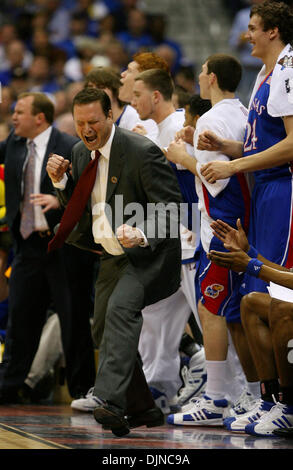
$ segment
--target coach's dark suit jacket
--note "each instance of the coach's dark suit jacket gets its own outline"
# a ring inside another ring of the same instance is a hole
[[[26,158],[27,152],[26,139],[16,136],[11,132],[7,139],[0,143],[0,162],[5,164],[5,181],[6,203],[6,212],[7,222],[15,241],[18,242],[20,238],[19,230],[20,222],[20,206],[22,198],[22,188],[23,168]],[[57,129],[53,128],[48,143],[43,163],[41,174],[41,178],[40,193],[56,195],[56,192],[46,171],[47,161],[50,153],[56,153],[70,159],[70,157],[73,145],[80,140],[77,138],[61,132]],[[53,230],[54,226],[59,222],[62,212],[59,208],[59,210],[50,210],[44,214],[50,229]]]
[[[129,261],[133,266],[140,280],[145,287],[146,305],[156,302],[171,295],[179,288],[180,282],[181,258],[181,248],[179,235],[171,239],[169,231],[172,219],[173,227],[179,224],[178,217],[178,205],[182,201],[180,190],[174,173],[162,152],[151,140],[126,130],[116,127],[111,149],[106,196],[106,201],[112,209],[112,227],[114,234],[118,226],[126,222],[134,216],[136,212],[126,214],[125,209],[128,204],[139,203],[143,209],[143,216],[137,225],[143,230],[147,237],[150,246],[144,248],[140,247],[124,249]],[[72,175],[67,183],[66,190],[58,192],[61,202],[65,204],[82,172],[90,160],[90,153],[81,141],[74,147],[72,155]],[[92,221],[90,200],[81,220],[66,242],[88,249],[96,249],[100,248],[94,241],[92,234]],[[167,215],[163,208],[150,214],[148,203],[168,205]],[[123,196],[122,207],[115,207],[115,196]],[[147,216],[149,224],[155,231],[154,236],[150,236],[147,227]],[[160,234],[166,225],[166,236]],[[130,220],[129,224],[134,225]]]

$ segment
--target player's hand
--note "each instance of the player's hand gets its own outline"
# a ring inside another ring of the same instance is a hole
[[[208,259],[213,263],[221,267],[227,268],[237,272],[245,272],[247,266],[251,258],[247,255],[244,251],[240,250],[228,253],[226,252],[219,252],[212,250],[207,254]]]
[[[198,138],[197,147],[200,150],[217,151],[221,151],[223,144],[223,139],[213,132],[209,130],[207,130],[200,134]]]
[[[147,132],[144,126],[143,126],[139,124],[137,124],[132,130],[132,131],[141,135],[146,135],[147,133]]]
[[[200,171],[202,175],[206,180],[207,182],[212,184],[216,182],[218,180],[225,179],[230,177],[234,174],[233,165],[233,161],[222,161],[216,160],[218,161],[212,161],[202,166]]]
[[[195,128],[191,126],[186,126],[176,133],[175,137],[175,141],[182,140],[187,143],[193,146],[193,140],[194,136]]]
[[[182,164],[182,161],[184,156],[186,152],[186,148],[185,143],[181,138],[180,140],[171,142],[168,147],[164,152],[167,159],[172,162],[176,164]]]
[[[226,223],[219,219],[212,222],[210,225],[213,230],[213,235],[223,242],[225,248],[231,252],[241,250],[245,252],[249,251],[249,243],[246,235],[241,223],[240,219],[237,220],[237,230],[232,227]]]

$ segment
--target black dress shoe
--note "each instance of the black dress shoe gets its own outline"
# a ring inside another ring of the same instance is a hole
[[[277,429],[273,431],[274,435],[276,435],[280,437],[289,438],[293,439],[293,427],[289,427],[291,428],[283,428]]]
[[[142,426],[151,427],[162,426],[165,422],[164,415],[160,408],[156,407],[155,407],[145,411],[131,416],[127,416],[127,420],[130,428],[134,428]]]
[[[110,429],[115,436],[120,437],[127,435],[130,431],[129,425],[127,421],[124,417],[120,415],[109,406],[107,405],[101,405],[95,408],[93,413],[95,418],[97,422],[103,425],[103,429]]]
[[[31,403],[29,395],[27,391],[27,389],[24,384],[23,386],[17,389],[11,389],[0,392],[0,405],[22,404],[29,404]]]
[[[32,403],[37,403],[42,400],[48,399],[50,395],[53,391],[55,383],[55,378],[54,373],[53,371],[49,371],[36,385],[33,389],[30,390],[30,396]]]

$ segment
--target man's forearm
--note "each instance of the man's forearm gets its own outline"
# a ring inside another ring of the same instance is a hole
[[[67,207],[66,206],[74,190],[74,184],[72,178],[70,174],[67,174],[67,177],[64,185],[60,185],[58,188],[58,184],[54,184],[54,186],[58,200],[63,207]]]
[[[288,137],[271,147],[263,151],[253,155],[242,158],[237,159],[232,161],[231,164],[234,173],[243,172],[251,172],[271,168],[282,165],[289,162],[293,159],[293,138],[289,139]]]
[[[225,155],[226,155],[232,159],[240,159],[243,155],[243,142],[224,139],[222,143],[220,151]]]
[[[185,168],[191,172],[196,176],[198,176],[197,167],[196,169],[197,164],[197,160],[186,152],[182,157],[180,164],[185,167]]]
[[[259,278],[260,278],[264,281],[269,282],[273,282],[288,288],[293,289],[293,273],[289,271],[280,271],[276,269],[269,267],[264,264],[261,268],[259,274]]]
[[[287,272],[291,272],[290,271],[289,269],[285,267],[272,262],[263,257],[261,254],[258,254],[257,258],[261,261],[267,266],[276,270]]]

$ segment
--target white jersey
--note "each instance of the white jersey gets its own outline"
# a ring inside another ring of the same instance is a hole
[[[180,109],[174,112],[168,116],[161,122],[158,125],[158,144],[160,148],[168,147],[170,143],[174,140],[176,133],[183,128],[183,126],[185,119],[185,115],[184,110]],[[193,258],[196,246],[198,242],[196,235],[187,229],[181,224],[180,229],[181,238],[182,254],[182,259],[188,259]]]
[[[145,128],[147,132],[146,136],[155,143],[157,144],[158,129],[157,125],[154,120],[150,119],[143,121],[139,118],[139,116],[137,112],[132,106],[128,104],[124,109],[123,113],[118,120],[118,126],[125,129],[133,131],[134,126],[141,125]]]
[[[223,192],[230,182],[230,178],[219,180],[213,184],[207,182],[200,172],[202,165],[214,160],[228,161],[230,158],[220,152],[202,151],[197,149],[197,143],[199,134],[206,130],[210,130],[226,139],[239,141],[243,141],[247,119],[248,111],[238,99],[224,99],[217,103],[207,112],[198,119],[194,136],[194,150],[197,161],[197,169],[198,177],[196,177],[196,189],[199,200],[199,209],[201,212],[201,241],[206,252],[209,250],[209,243],[213,236],[210,224],[213,220],[207,208],[207,201],[204,195],[204,190],[203,185],[206,188],[208,196],[211,200],[211,206],[213,203],[212,198],[216,198],[221,192]],[[225,197],[222,202],[225,203]]]
[[[269,98],[267,106],[269,114],[274,117],[293,116],[293,48],[289,43],[281,52],[278,58],[272,74]]]
[[[174,112],[168,116],[161,122],[158,125],[159,132],[158,141],[160,148],[168,147],[170,143],[174,140],[176,133],[183,128],[184,123],[185,119],[185,115],[184,110],[180,109]]]
[[[267,103],[267,110],[269,115],[273,117],[278,117],[291,116],[293,113],[293,47],[289,44],[287,44],[280,54],[276,62],[271,78],[269,96]],[[251,96],[249,106],[249,110],[256,93],[262,83],[268,75],[265,65],[263,65],[257,77]]]

